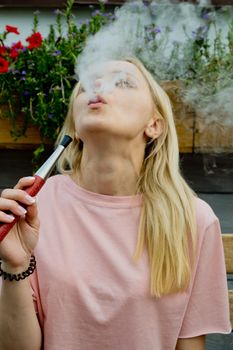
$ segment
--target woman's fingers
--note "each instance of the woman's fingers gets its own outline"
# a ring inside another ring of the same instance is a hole
[[[25,215],[27,211],[26,210],[25,208],[18,203],[16,201],[4,198],[0,198],[0,217],[1,217],[3,212],[7,212],[7,214],[11,214],[11,213],[15,215],[20,216]]]
[[[29,177],[25,177],[21,178],[15,186],[14,188],[17,189],[22,189],[30,186],[34,183],[35,179],[35,177],[31,176],[27,176]]]
[[[12,215],[22,216],[27,213],[27,209],[25,207],[29,208],[29,206],[35,203],[35,198],[32,197],[25,191],[21,188],[26,188],[30,186],[34,183],[35,179],[34,177],[25,177],[21,178],[14,188],[15,189],[6,189],[2,191],[0,199],[0,222],[13,222],[14,216]],[[33,212],[33,209],[29,215],[29,218]]]
[[[25,218],[28,224],[33,227],[37,227],[38,229],[39,225],[38,212],[36,203],[33,204],[27,207],[27,212]]]
[[[10,214],[6,213],[2,211],[0,211],[0,222],[6,223],[10,223],[14,220],[14,216]]]
[[[1,202],[1,199],[6,199],[10,200],[17,201],[25,205],[29,205],[35,203],[35,198],[31,197],[26,191],[18,189],[4,189],[2,192],[0,200]],[[1,203],[0,205],[0,210],[1,208]]]
[[[4,224],[6,223],[10,223],[16,218],[16,224],[13,228],[12,226],[8,236],[0,243],[0,253],[2,260],[6,262],[11,266],[24,266],[25,261],[34,249],[37,243],[39,234],[39,221],[35,199],[30,196],[26,191],[26,189],[34,184],[35,178],[30,177],[20,179],[14,188],[3,190],[0,199],[0,223]]]

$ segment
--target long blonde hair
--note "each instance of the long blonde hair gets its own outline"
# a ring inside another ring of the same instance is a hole
[[[147,248],[150,265],[150,287],[151,295],[159,297],[166,294],[184,291],[188,286],[191,276],[192,265],[196,243],[196,227],[194,199],[195,195],[181,175],[179,167],[179,152],[177,136],[170,100],[166,93],[158,84],[140,61],[135,58],[124,59],[135,65],[141,72],[149,85],[157,113],[164,120],[164,130],[161,136],[155,140],[151,140],[146,147],[144,160],[138,182],[137,193],[143,193],[143,199],[137,243],[133,259],[137,262],[145,247]],[[80,87],[79,82],[72,92],[68,113],[64,124],[57,141],[58,143],[65,134],[69,134],[74,140],[59,159],[58,164],[58,170],[62,173],[71,173],[80,169],[83,141],[75,139],[75,130],[72,107],[74,99],[78,95]]]

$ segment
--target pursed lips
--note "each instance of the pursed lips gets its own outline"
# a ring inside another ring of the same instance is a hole
[[[89,100],[88,105],[89,106],[99,105],[103,104],[107,104],[107,103],[103,97],[101,96],[97,96],[94,98]]]

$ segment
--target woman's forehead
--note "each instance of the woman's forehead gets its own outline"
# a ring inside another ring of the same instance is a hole
[[[134,76],[142,81],[144,78],[142,74],[136,66],[130,62],[117,60],[111,60],[113,61],[109,61],[101,63],[92,68],[91,71],[95,73],[97,75],[102,76],[106,74],[115,73],[128,73],[133,76]]]
[[[132,72],[136,72],[139,70],[136,67],[136,66],[129,62],[125,61],[115,60],[116,61],[112,60],[114,61],[108,61],[104,63],[103,62],[103,67],[107,70],[113,70],[117,69]]]

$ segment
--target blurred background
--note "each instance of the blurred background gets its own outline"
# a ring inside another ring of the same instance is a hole
[[[233,116],[226,126],[226,134],[216,131],[214,136],[220,138],[222,147],[209,147],[207,141],[209,133],[204,136],[200,134],[201,127],[197,125],[197,121],[195,111],[186,108],[184,114],[189,113],[191,120],[189,126],[184,127],[180,125],[185,119],[179,119],[180,110],[174,109],[177,116],[177,127],[180,145],[180,163],[183,175],[190,185],[200,197],[210,204],[219,219],[223,233],[233,233]],[[0,105],[0,152],[0,189],[14,186],[20,177],[32,174],[35,170],[49,155],[53,151],[54,134],[50,135],[48,129],[57,131],[57,125],[53,119],[51,123],[52,115],[56,113],[56,109],[51,112],[46,112],[51,124],[51,129],[47,124],[42,142],[36,128],[28,122],[24,126],[25,122],[20,116],[19,120],[23,133],[18,135],[14,127],[14,118],[7,118],[4,113],[6,106],[6,101]],[[4,41],[4,45],[13,47],[16,42],[21,42],[22,47],[18,46],[14,52],[11,51],[11,62],[14,66],[19,51],[28,44],[27,38],[31,35],[33,26],[45,38],[51,34],[51,24],[57,26],[57,15],[66,8],[66,2],[61,0],[30,0],[0,0],[0,39]],[[72,14],[78,30],[77,34],[85,42],[81,35],[89,35],[91,30],[96,31],[98,26],[104,23],[104,18],[108,18],[107,14],[98,15],[99,6],[97,1],[74,1],[72,8]],[[233,335],[220,335],[216,334],[207,336],[206,350],[228,350],[233,349]],[[12,81],[8,74],[0,75],[0,97],[3,91],[3,87],[22,80],[18,86],[24,86],[26,78],[22,77],[25,67],[21,67],[21,77],[17,78],[18,67]],[[214,0],[211,5],[218,12],[227,7],[233,10],[233,1]],[[118,0],[106,2],[104,11],[114,13],[114,9],[121,6],[124,2]],[[17,38],[14,28],[4,37],[4,33],[6,25],[18,28]],[[55,64],[59,64],[60,47],[52,53],[55,60]],[[229,274],[229,288],[233,290],[233,276]],[[34,19],[35,12],[39,23],[35,24]],[[53,42],[50,37],[50,43],[59,43],[56,37]],[[0,52],[1,57],[6,60],[5,54]],[[6,68],[0,63],[0,70]],[[22,108],[17,114],[24,114]],[[195,45],[200,38],[195,37]],[[181,1],[172,1],[178,5]],[[90,26],[96,26],[95,28],[90,30]],[[38,115],[43,112],[41,107]],[[191,1],[192,5],[198,1]],[[30,93],[30,86],[26,92]],[[59,114],[65,112],[59,110]],[[25,77],[27,73],[25,69]]]

